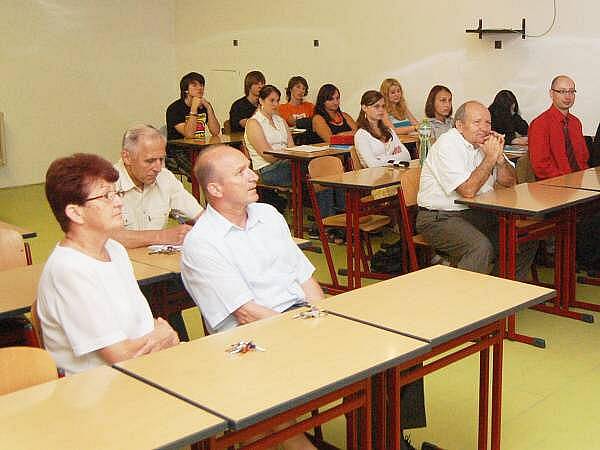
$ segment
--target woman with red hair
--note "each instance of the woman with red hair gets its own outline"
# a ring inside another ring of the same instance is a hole
[[[114,191],[119,172],[106,160],[93,154],[77,154],[55,160],[46,173],[46,195],[52,211],[65,234],[46,262],[39,284],[36,306],[41,325],[44,344],[57,363],[67,374],[79,372],[104,364],[111,364],[179,344],[178,336],[164,319],[153,319],[147,302],[139,288],[127,253],[123,246],[109,237],[122,227],[120,192]]]

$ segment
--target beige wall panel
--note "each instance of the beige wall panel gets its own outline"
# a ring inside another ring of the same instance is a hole
[[[126,0],[81,1],[65,0],[33,1],[7,0],[0,2],[1,32],[0,52],[1,70],[0,109],[5,113],[6,165],[0,168],[0,187],[42,182],[49,163],[57,157],[79,151],[98,153],[112,160],[118,157],[121,136],[126,126],[132,122],[147,122],[160,126],[164,121],[164,111],[169,101],[177,94],[174,43],[174,2],[157,0],[144,1]]]

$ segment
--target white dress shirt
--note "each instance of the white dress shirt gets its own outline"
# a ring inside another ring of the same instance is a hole
[[[184,240],[181,270],[184,285],[200,309],[211,331],[221,331],[237,326],[237,321],[232,313],[250,301],[279,312],[305,300],[305,295],[301,285],[311,278],[315,268],[294,242],[284,218],[272,206],[261,203],[252,203],[247,208],[247,223],[243,229],[233,224],[209,205]]]

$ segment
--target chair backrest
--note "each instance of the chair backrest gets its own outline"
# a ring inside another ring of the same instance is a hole
[[[342,161],[338,158],[334,156],[324,156],[322,157],[316,158],[310,161],[308,165],[308,171],[310,178],[322,177],[331,175],[340,174],[344,172]],[[319,185],[314,185],[315,191],[318,192],[327,188]]]
[[[403,192],[406,207],[411,207],[417,204],[417,196],[419,189],[421,169],[420,167],[415,167],[407,170],[402,174],[401,179],[401,184]]]
[[[418,265],[413,237],[414,234],[411,217],[407,209],[417,204],[417,196],[419,189],[421,167],[412,167],[401,174],[401,189],[398,189],[398,196],[400,207],[400,212],[401,220],[400,229],[408,251],[410,271],[418,270]]]
[[[37,311],[37,300],[35,300],[31,306],[30,313],[30,321],[36,336],[38,342],[37,343],[40,348],[44,348],[43,336],[42,331],[41,325]]]
[[[311,160],[308,166],[309,175],[313,178],[339,174],[344,172],[342,161],[338,158],[334,156],[324,156]]]
[[[27,260],[24,242],[21,234],[14,230],[6,229],[0,229],[0,270],[23,266],[27,266]]]
[[[516,165],[516,175],[518,184],[523,183],[535,182],[536,180],[535,174],[532,167],[528,153],[518,158]]]
[[[350,147],[351,162],[352,161],[353,170],[359,170],[363,168],[361,161],[355,146]]]
[[[231,129],[230,120],[228,119],[224,121],[222,129],[223,134],[231,134]]]
[[[45,350],[33,347],[7,347],[5,348],[0,348],[0,373],[2,373],[2,377],[0,377],[0,395],[6,394],[21,389],[38,384],[53,380],[58,378],[58,372],[54,361],[49,353]]]

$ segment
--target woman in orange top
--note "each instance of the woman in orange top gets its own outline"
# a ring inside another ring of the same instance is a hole
[[[301,76],[293,76],[289,81],[286,90],[287,103],[283,104],[279,106],[279,114],[287,123],[291,127],[296,126],[296,121],[299,119],[311,119],[314,113],[314,105],[311,103],[304,100],[308,92],[308,85],[306,79]]]

